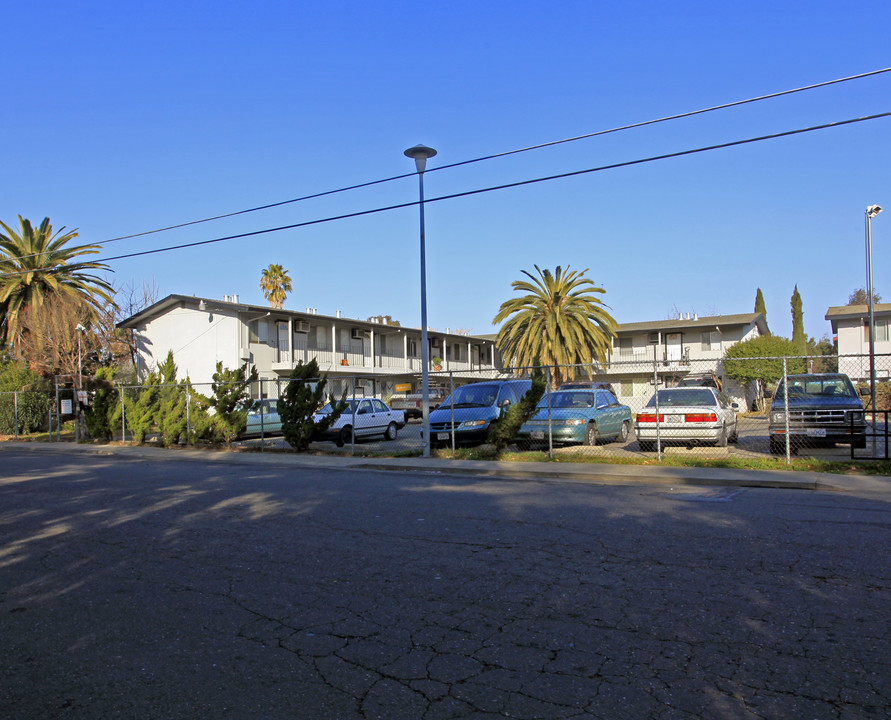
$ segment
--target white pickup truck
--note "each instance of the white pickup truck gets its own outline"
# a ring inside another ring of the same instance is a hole
[[[394,395],[390,398],[389,405],[393,410],[403,410],[406,419],[422,417],[422,393],[419,392],[415,393],[399,393]],[[448,393],[447,389],[432,387],[429,390],[429,404],[430,410],[434,409],[447,397]]]

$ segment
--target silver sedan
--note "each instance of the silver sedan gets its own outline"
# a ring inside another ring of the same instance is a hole
[[[729,443],[735,443],[738,437],[737,404],[712,387],[677,387],[658,390],[637,416],[635,425],[640,449],[645,452],[653,451],[657,445],[677,444],[686,445],[704,443],[724,447]]]

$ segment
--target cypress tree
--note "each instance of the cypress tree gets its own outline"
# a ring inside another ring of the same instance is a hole
[[[760,288],[758,288],[756,294],[755,304],[754,308],[754,312],[762,314],[764,317],[765,327],[767,327],[767,316],[766,307],[762,292]],[[767,330],[767,334],[770,334],[769,327]]]
[[[802,356],[807,354],[807,340],[804,329],[803,318],[802,300],[796,285],[791,299],[792,329],[792,341],[796,348],[796,352]]]

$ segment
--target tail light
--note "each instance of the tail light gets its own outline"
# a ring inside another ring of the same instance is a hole
[[[657,422],[657,415],[654,413],[639,413],[637,416],[637,420],[640,424],[640,422]],[[664,422],[664,415],[660,414],[658,417],[658,422]]]
[[[699,423],[708,422],[717,422],[717,418],[715,413],[703,413],[699,414],[685,414],[685,422],[695,422]]]

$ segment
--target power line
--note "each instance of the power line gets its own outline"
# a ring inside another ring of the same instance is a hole
[[[872,115],[839,121],[740,140],[685,150],[585,169],[451,194],[427,199],[426,203],[442,201],[533,184],[663,160],[675,158],[795,135],[889,117],[891,112]],[[419,205],[419,200],[398,204],[265,229],[200,241],[186,243],[98,259],[97,262],[107,263],[112,261],[213,244],[230,240],[245,238],[379,213]]]
[[[435,172],[581,140],[698,115],[802,92],[891,72],[891,67],[876,70],[741,100],[617,127],[484,156],[431,168],[427,172]],[[368,187],[414,176],[414,171],[402,174],[331,190],[315,193],[287,200],[276,202],[146,231],[116,237],[95,243],[101,245],[163,232],[236,216],[274,208],[349,191]]]

